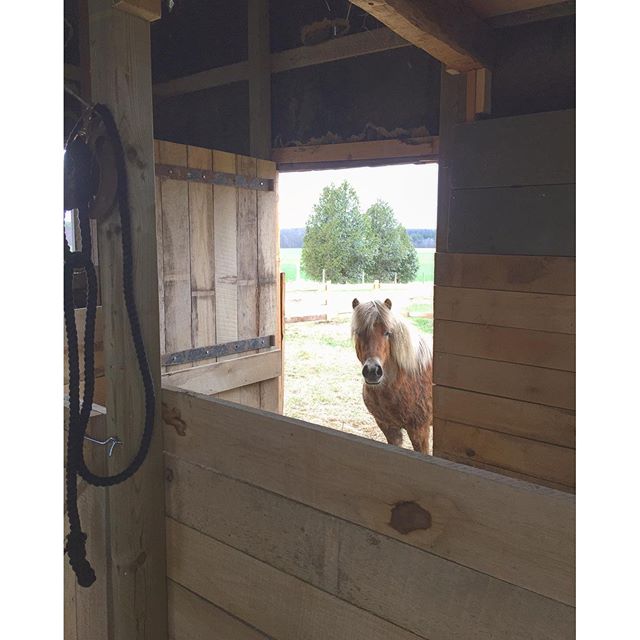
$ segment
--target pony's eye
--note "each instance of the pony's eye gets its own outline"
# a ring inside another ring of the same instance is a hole
[[[384,336],[386,337],[390,337],[392,335],[391,331],[385,331]]]

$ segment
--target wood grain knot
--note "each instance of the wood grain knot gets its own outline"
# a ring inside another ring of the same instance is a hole
[[[181,418],[179,411],[175,408],[169,408],[164,402],[162,405],[162,418],[165,423],[174,427],[179,436],[186,436],[186,423]]]
[[[466,455],[469,457],[474,457],[476,454],[475,450],[471,448],[467,448],[465,451]]]
[[[400,502],[395,504],[391,511],[391,519],[390,523],[391,527],[404,535],[416,530],[425,530],[430,528],[432,524],[431,513],[414,502]]]
[[[172,482],[174,478],[174,473],[172,469],[170,468],[166,468],[165,471],[165,478],[167,482]]]

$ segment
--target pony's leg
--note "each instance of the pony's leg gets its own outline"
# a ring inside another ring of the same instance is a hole
[[[422,425],[415,429],[407,430],[410,439],[414,450],[426,454],[431,454],[430,439],[429,437],[430,429],[429,425]]]
[[[401,447],[403,440],[402,433],[401,429],[392,428],[386,427],[382,427],[379,423],[378,425],[385,436],[388,443],[397,446]]]

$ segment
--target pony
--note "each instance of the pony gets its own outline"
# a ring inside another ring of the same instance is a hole
[[[390,300],[360,303],[356,297],[351,304],[353,309],[351,331],[357,357],[362,365],[364,403],[389,443],[398,446],[402,445],[402,429],[406,430],[415,451],[430,454],[430,439],[433,407],[432,396],[433,361],[431,351],[425,339],[404,321],[391,312],[392,304]]]

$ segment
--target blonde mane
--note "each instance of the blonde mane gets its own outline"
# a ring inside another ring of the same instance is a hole
[[[430,348],[424,337],[402,319],[391,312],[389,308],[382,302],[376,300],[358,304],[353,311],[351,327],[352,338],[355,340],[358,334],[370,332],[376,324],[382,324],[390,334],[390,353],[399,368],[407,371],[412,374],[422,373],[430,363],[432,357]]]

